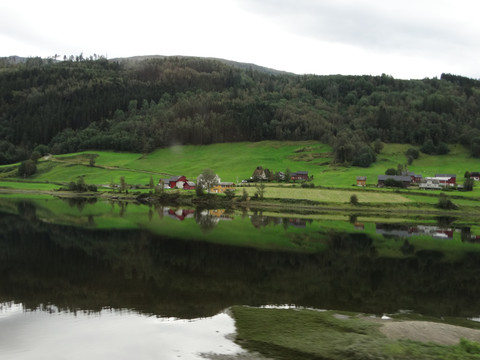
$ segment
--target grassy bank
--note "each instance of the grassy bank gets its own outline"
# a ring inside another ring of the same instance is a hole
[[[237,332],[236,342],[249,351],[256,352],[273,359],[303,360],[308,359],[455,359],[478,359],[478,354],[480,350],[479,344],[468,340],[462,340],[457,344],[448,346],[432,342],[424,342],[408,340],[395,340],[384,335],[380,330],[382,324],[367,319],[362,315],[342,312],[289,309],[267,309],[235,306],[232,310],[236,322]],[[479,336],[478,330],[471,330],[472,338]],[[450,328],[445,326],[444,332]],[[437,332],[443,331],[441,326]]]

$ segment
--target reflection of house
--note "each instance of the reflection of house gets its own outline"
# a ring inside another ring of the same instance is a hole
[[[165,208],[164,211],[170,217],[174,219],[182,221],[188,218],[192,218],[194,216],[195,210],[191,209],[176,209],[176,210],[168,208]]]
[[[225,209],[212,209],[208,211],[208,214],[211,216],[220,217],[224,215],[225,213]]]
[[[354,228],[357,230],[364,230],[365,226],[364,223],[356,222],[354,224]]]
[[[396,224],[384,224],[376,223],[376,233],[389,236],[402,237],[407,237],[415,235],[427,235],[436,238],[452,239],[454,231],[450,228],[441,228],[437,226],[423,225],[412,226]]]
[[[216,193],[222,193],[226,191],[228,189],[234,189],[235,185],[233,182],[219,182],[219,183],[211,188],[210,191]]]
[[[366,186],[366,182],[367,178],[366,176],[357,176],[356,179],[356,185],[359,186]]]
[[[290,178],[292,181],[303,180],[308,180],[308,171],[296,171],[298,172],[291,173]]]
[[[395,182],[401,184],[401,186],[405,188],[409,186],[411,182],[411,177],[409,176],[389,175],[378,175],[378,181],[377,185],[378,187],[382,187],[386,186],[384,181],[387,181],[387,185],[388,185],[388,181],[386,180],[390,180]]]
[[[419,232],[419,233],[424,234],[430,235],[435,238],[440,238],[451,239],[453,238],[453,234],[454,232],[452,228],[440,228],[436,226],[418,225],[417,228]]]
[[[305,228],[307,223],[308,222],[304,219],[294,218],[292,219],[293,218],[289,219],[289,225],[299,228]]]

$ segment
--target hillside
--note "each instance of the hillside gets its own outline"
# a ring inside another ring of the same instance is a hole
[[[260,166],[273,172],[306,171],[313,176],[312,182],[317,186],[339,188],[352,188],[356,182],[356,176],[367,176],[367,186],[376,186],[377,176],[385,173],[388,168],[397,168],[398,164],[404,164],[406,159],[405,152],[411,145],[397,144],[386,144],[377,158],[377,162],[368,168],[335,165],[331,147],[314,141],[286,142],[271,141],[243,142],[223,144],[175,146],[157,150],[149,154],[102,151],[90,151],[45,157],[37,161],[37,172],[25,180],[40,183],[67,183],[83,177],[86,183],[100,185],[118,181],[122,175],[129,184],[144,185],[148,184],[151,175],[156,182],[161,178],[184,174],[187,178],[195,180],[204,169],[209,168],[219,175],[222,181],[240,182],[252,176],[256,167]],[[421,154],[407,169],[425,176],[433,176],[437,173],[456,173],[460,184],[466,171],[478,171],[478,160],[470,156],[465,146],[452,144],[450,153],[442,156]],[[0,179],[18,181],[17,164],[13,166],[6,165],[0,167]],[[93,155],[95,165],[90,167],[90,159]]]
[[[448,152],[447,144],[460,143],[468,147],[473,156],[480,156],[480,81],[443,73],[441,79],[398,80],[386,75],[378,76],[301,76],[278,72],[248,64],[241,64],[223,60],[185,57],[162,57],[107,60],[101,57],[84,59],[81,55],[65,61],[58,61],[29,58],[24,62],[0,60],[0,164],[6,164],[48,153],[60,154],[94,149],[147,153],[174,145],[199,145],[263,140],[297,141],[312,140],[331,145],[335,163],[368,166],[375,158],[371,143],[377,139],[386,143],[399,143],[423,146],[432,154]]]

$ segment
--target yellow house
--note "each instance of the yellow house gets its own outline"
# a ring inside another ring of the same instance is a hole
[[[233,182],[221,182],[211,188],[210,191],[214,193],[222,193],[226,191],[224,190],[230,189],[234,189],[235,185]]]

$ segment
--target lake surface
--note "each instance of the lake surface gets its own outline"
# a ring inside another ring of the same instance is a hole
[[[480,229],[476,224],[449,217],[370,218],[357,214],[325,213],[286,214],[255,210],[193,209],[140,205],[115,202],[48,199],[21,199],[6,195],[0,201],[0,359],[54,359],[58,358],[145,359],[197,359],[207,353],[232,354],[242,351],[227,335],[235,332],[234,323],[227,310],[232,305],[264,306],[289,304],[308,308],[344,310],[380,315],[408,311],[423,315],[478,318],[480,314],[480,286],[477,280],[480,276]]]

